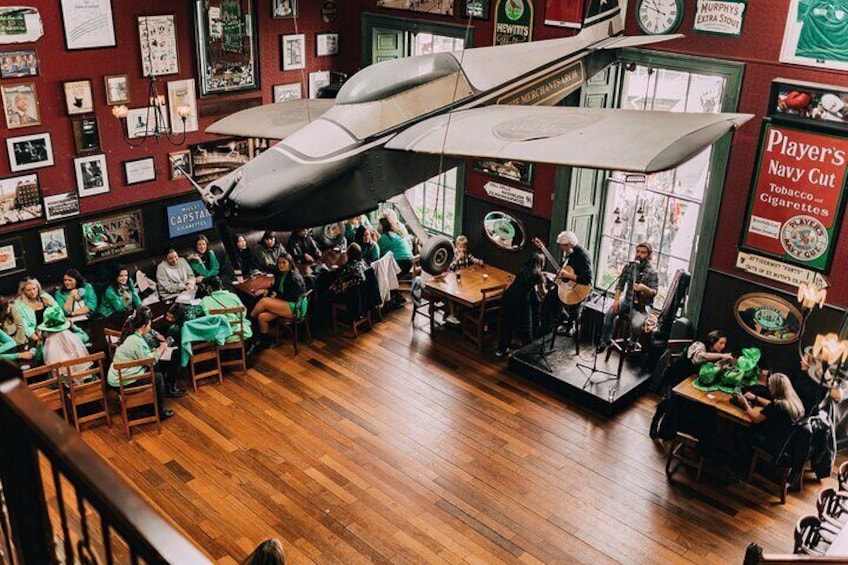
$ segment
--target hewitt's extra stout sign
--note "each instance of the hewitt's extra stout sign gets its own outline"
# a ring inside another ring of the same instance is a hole
[[[828,272],[840,222],[848,161],[848,139],[766,123],[763,130],[759,160],[742,245],[745,249],[776,257],[784,261],[822,272]]]

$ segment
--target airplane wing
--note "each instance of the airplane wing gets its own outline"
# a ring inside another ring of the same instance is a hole
[[[331,99],[300,99],[260,106],[237,112],[212,124],[206,129],[206,133],[244,137],[252,137],[272,139],[283,139],[322,115],[336,102]]]
[[[669,169],[686,161],[733,129],[753,118],[751,114],[716,114],[680,113],[589,108],[502,106],[484,107],[437,116],[413,125],[390,140],[385,148],[423,153],[516,160],[611,170],[620,170],[649,173]]]

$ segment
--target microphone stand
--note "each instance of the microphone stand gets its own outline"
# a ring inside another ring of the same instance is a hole
[[[575,365],[584,375],[587,370],[589,370],[586,380],[580,389],[585,389],[590,384],[595,373],[600,373],[608,376],[612,378],[593,384],[598,384],[607,380],[614,380],[620,378],[619,374],[596,367],[599,353],[597,349],[599,338],[599,331],[603,324],[603,319],[600,325],[595,327],[592,342],[594,353],[592,366],[579,362]],[[604,316],[606,315],[606,300],[610,289],[621,279],[621,274],[614,279],[610,285],[601,291],[602,302],[601,303],[601,311]]]

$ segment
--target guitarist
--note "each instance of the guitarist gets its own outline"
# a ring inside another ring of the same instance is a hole
[[[593,282],[592,262],[586,250],[580,245],[576,234],[572,231],[561,231],[557,237],[557,243],[562,253],[562,266],[555,279],[574,282],[581,285],[591,286]],[[557,292],[548,291],[541,308],[541,329],[542,335],[546,335],[553,331],[560,317],[561,310],[564,308],[566,315],[566,332],[570,337],[574,332],[574,324],[581,316],[585,299],[575,304],[566,305],[561,302]],[[542,242],[535,238],[534,242],[541,250]]]

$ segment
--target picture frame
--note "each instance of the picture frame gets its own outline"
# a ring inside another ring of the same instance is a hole
[[[93,156],[78,157],[74,159],[74,165],[77,189],[80,198],[106,193],[110,191],[107,163],[105,154],[91,155]]]
[[[54,159],[51,134],[47,132],[31,135],[6,138],[7,150],[11,172],[18,172],[36,169],[54,165]]]
[[[92,113],[94,111],[94,107],[91,81],[87,79],[81,80],[63,82],[63,88],[65,97],[66,111],[69,116]]]
[[[77,157],[78,156],[88,155],[98,153],[101,151],[100,145],[99,130],[96,116],[84,116],[72,120],[72,126]]]
[[[309,85],[309,89],[308,93],[310,99],[319,97],[317,96],[321,88],[330,84],[331,80],[330,71],[318,71],[309,73],[308,77]]]
[[[3,277],[24,271],[26,271],[25,257],[21,236],[0,241],[0,277]]]
[[[224,138],[188,146],[191,153],[192,175],[195,181],[201,184],[205,184],[221,177],[236,169],[249,161],[253,158],[253,149],[251,140],[243,138]]]
[[[149,106],[148,107],[134,108],[129,109],[126,120],[127,134],[128,138],[133,139],[147,136],[154,131],[154,125],[156,118],[157,107]],[[164,123],[160,124],[160,131],[170,131],[168,123],[168,107],[163,107],[161,113],[161,118]]]
[[[144,232],[142,210],[136,209],[117,214],[82,222],[81,227],[84,244],[86,265],[117,257],[144,251]]]
[[[290,100],[301,99],[302,97],[302,84],[299,82],[295,83],[291,83],[279,85],[274,85],[272,91],[273,99],[274,103],[285,102]]]
[[[513,160],[483,159],[476,159],[473,163],[473,170],[490,176],[510,181],[526,186],[531,187],[533,179],[533,163]]]
[[[142,68],[142,77],[167,75],[179,73],[178,49],[175,14],[163,15],[139,16],[137,20]]]
[[[752,292],[740,296],[736,301],[733,308],[734,317],[741,328],[750,335],[764,342],[775,344],[788,344],[798,341],[802,330],[803,315],[796,306],[781,296],[765,292]],[[768,326],[761,322],[766,318],[769,322]]]
[[[111,106],[116,105],[128,105],[131,101],[131,93],[129,85],[129,77],[125,74],[118,74],[116,75],[108,75],[104,77],[104,83],[107,105]]]
[[[125,184],[128,186],[153,181],[156,179],[155,161],[153,156],[123,162],[123,166],[125,178]]]
[[[292,19],[297,17],[297,0],[272,0],[271,4],[272,12],[272,19]]]
[[[334,56],[339,54],[339,33],[316,33],[315,45],[316,51],[316,57]]]
[[[465,19],[480,20],[490,21],[491,4],[491,0],[464,0],[462,17]]]
[[[65,42],[67,50],[76,50],[115,47],[117,46],[114,19],[111,0],[87,0],[83,3],[76,0],[61,0],[61,8]]]
[[[79,200],[79,195],[75,192],[68,192],[61,194],[46,196],[43,199],[46,221],[52,221],[62,219],[79,215],[80,211]]]
[[[41,244],[43,264],[49,264],[68,259],[69,257],[65,228],[62,226],[39,231],[39,237]]]
[[[175,130],[175,134],[180,134],[182,119],[178,114],[178,109],[182,106],[186,106],[190,108],[190,113],[185,122],[185,132],[193,132],[199,130],[197,104],[195,93],[195,79],[184,79],[186,80],[172,81],[167,83],[168,97],[168,105],[170,113],[170,122]]]
[[[15,78],[25,78],[39,75],[40,63],[36,51],[32,49],[25,50],[5,51],[0,52],[0,78],[4,79]]]
[[[410,0],[377,0],[377,7],[426,13],[438,14],[452,16],[454,0],[436,0],[432,2],[410,2]]]
[[[306,67],[306,55],[305,34],[281,35],[281,51],[282,71],[303,69]]]
[[[31,173],[14,177],[0,178],[0,202],[5,203],[0,209],[0,226],[38,219],[43,217],[43,205],[37,173]]]
[[[799,0],[790,0],[779,58],[779,62],[801,65],[829,70],[848,71],[848,54],[844,47],[844,31],[841,26],[829,23],[829,10],[822,8],[818,10],[812,9],[815,4]]]
[[[259,55],[256,20],[256,0],[237,0],[227,5],[228,14],[222,14],[222,5],[212,5],[206,0],[194,0],[194,27],[197,51],[198,68],[197,73],[200,96],[204,97],[220,93],[250,90],[260,89]],[[240,30],[240,35],[224,32],[225,20],[228,28]]]
[[[35,83],[31,82],[6,85],[0,85],[0,95],[3,105],[7,128],[14,129],[40,125],[42,121]]]
[[[186,175],[177,168],[179,164],[189,175],[193,175],[191,155],[190,150],[182,150],[169,153],[169,160],[170,180],[176,180],[186,178]]]

